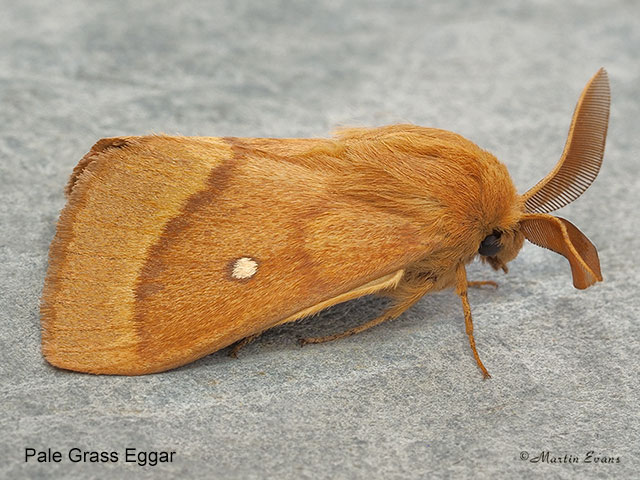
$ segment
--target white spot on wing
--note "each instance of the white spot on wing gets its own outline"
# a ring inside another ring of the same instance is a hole
[[[243,257],[236,260],[233,266],[232,273],[232,277],[236,279],[247,279],[253,277],[257,271],[258,267],[257,262],[251,258],[247,257]]]

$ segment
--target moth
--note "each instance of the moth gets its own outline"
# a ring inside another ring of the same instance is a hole
[[[507,271],[507,263],[516,257],[525,240],[563,255],[570,263],[574,286],[580,290],[602,280],[597,250],[571,222],[549,214],[578,198],[596,178],[603,158],[609,115],[610,94],[607,74],[603,68],[587,83],[575,110],[564,150],[555,168],[525,194],[518,195],[506,167],[491,154],[461,136],[448,131],[411,125],[342,129],[331,139],[139,136],[100,139],[75,167],[66,188],[67,204],[62,211],[51,247],[41,303],[43,355],[54,367],[98,374],[140,375],[176,368],[235,343],[233,352],[269,328],[306,317],[336,304],[374,293],[391,298],[391,306],[377,318],[339,334],[301,340],[303,344],[323,342],[352,335],[399,316],[427,293],[453,287],[461,300],[467,333],[474,359],[485,377],[490,375],[477,354],[467,288],[494,282],[468,281],[465,266],[478,257],[495,269]]]

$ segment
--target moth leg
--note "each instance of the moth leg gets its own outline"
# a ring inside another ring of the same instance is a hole
[[[461,297],[464,312],[466,331],[474,357],[478,366],[482,372],[485,379],[491,377],[480,358],[476,348],[473,332],[473,325],[471,311],[467,295],[467,287],[471,282],[467,281],[465,266],[461,263],[456,273],[456,293]]]
[[[391,308],[382,315],[366,323],[343,332],[336,334],[320,337],[313,337],[301,338],[298,340],[301,347],[308,344],[322,343],[346,337],[359,333],[384,322],[385,321],[395,317],[391,313]]]
[[[376,326],[388,320],[395,319],[416,303],[422,296],[432,288],[433,282],[429,281],[421,285],[419,289],[412,289],[410,294],[404,294],[397,296],[398,300],[380,316],[366,323],[337,334],[320,337],[311,337],[298,339],[301,346],[317,343],[322,343],[350,336],[359,333]],[[397,288],[402,291],[402,282]]]
[[[494,281],[469,281],[468,283],[468,287],[475,288],[480,288],[485,285],[493,286],[493,287],[497,289],[498,287],[498,283]]]
[[[237,358],[238,352],[243,348],[258,338],[262,333],[257,333],[259,334],[254,334],[246,337],[240,340],[233,345],[230,350],[228,355],[233,358]]]

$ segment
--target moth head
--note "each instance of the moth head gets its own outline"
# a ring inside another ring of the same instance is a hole
[[[508,272],[507,263],[515,258],[522,247],[524,242],[524,236],[517,223],[515,227],[507,228],[495,229],[481,241],[478,249],[478,253],[483,262],[487,262],[496,270],[502,269],[505,273]]]
[[[525,238],[535,244],[558,253],[568,259],[572,272],[574,286],[579,289],[587,288],[596,282],[602,280],[598,255],[595,247],[579,229],[567,220],[549,214],[574,201],[590,186],[599,172],[603,157],[609,117],[610,93],[609,83],[606,71],[601,68],[585,87],[575,109],[566,144],[560,160],[551,172],[521,197],[524,212],[519,221],[515,237]],[[507,241],[505,246],[508,251],[511,244]],[[500,259],[499,253],[495,261]]]

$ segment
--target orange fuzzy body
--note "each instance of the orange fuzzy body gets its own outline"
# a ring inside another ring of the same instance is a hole
[[[70,181],[68,206],[63,211],[52,248],[42,307],[44,353],[49,362],[59,367],[95,373],[138,374],[160,371],[182,365],[278,324],[304,310],[403,268],[405,280],[388,292],[392,296],[411,290],[416,277],[426,272],[438,289],[453,286],[456,264],[473,259],[479,242],[497,225],[517,223],[522,207],[505,167],[491,155],[465,139],[450,132],[407,125],[380,128],[345,130],[335,139],[263,139],[172,137],[156,136],[101,140],[81,161]],[[242,257],[256,260],[256,274],[248,279],[232,278],[232,263]]]

